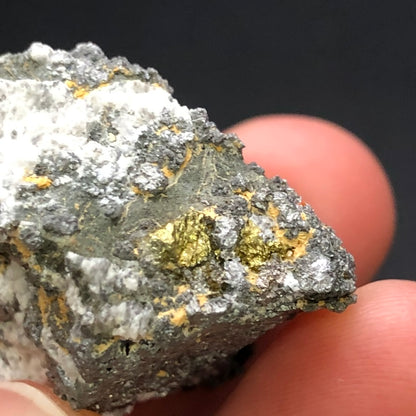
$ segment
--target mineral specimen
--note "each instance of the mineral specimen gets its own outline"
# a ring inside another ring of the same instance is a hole
[[[170,88],[154,69],[146,70],[121,58],[108,59],[94,43],[80,44],[68,53],[36,42],[22,54],[4,54],[0,59],[0,376],[5,379],[51,380],[57,392],[75,407],[109,411],[217,377],[233,354],[273,327],[300,312],[325,308],[340,312],[354,301],[354,262],[332,230],[319,221],[312,211],[281,178],[266,179],[260,166],[244,164],[241,154],[242,144],[236,136],[220,133],[202,109],[189,109],[172,98]]]

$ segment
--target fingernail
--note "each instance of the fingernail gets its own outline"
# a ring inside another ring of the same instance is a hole
[[[5,416],[69,416],[70,414],[63,410],[57,404],[51,397],[31,385],[21,382],[0,382],[0,415]]]

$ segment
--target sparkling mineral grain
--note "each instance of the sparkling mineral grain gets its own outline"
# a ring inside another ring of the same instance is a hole
[[[241,154],[242,144],[236,136],[219,132],[202,109],[189,109],[172,98],[170,85],[153,69],[145,69],[120,57],[108,59],[94,43],[81,44],[69,52],[34,43],[26,52],[0,56],[0,379],[50,380],[56,392],[77,408],[112,411],[220,376],[232,356],[269,329],[301,312],[324,308],[340,312],[354,301],[354,262],[332,230],[321,223],[308,205],[280,178],[266,179],[260,166],[244,164]]]

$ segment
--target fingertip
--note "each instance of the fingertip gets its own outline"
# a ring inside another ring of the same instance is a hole
[[[14,382],[0,382],[0,415],[9,416],[13,416],[17,415],[22,416],[98,416],[97,414],[89,411],[75,411],[65,402],[53,395],[47,387],[28,382],[12,381]]]
[[[241,122],[228,130],[236,133],[245,142],[244,156],[247,162],[255,161],[264,168],[268,176],[281,176],[313,207],[322,221],[332,226],[343,241],[344,246],[356,257],[358,284],[363,284],[373,277],[381,265],[391,245],[395,227],[395,209],[393,192],[386,174],[379,161],[367,146],[354,135],[341,127],[327,121],[313,117],[296,115],[271,115],[258,117]]]
[[[413,390],[416,380],[414,346],[416,342],[416,324],[413,318],[416,311],[416,283],[408,281],[378,281],[358,289],[358,304],[350,306],[344,314],[334,314],[327,311],[299,316],[273,339],[268,347],[252,366],[238,387],[228,399],[219,415],[224,416],[238,414],[242,416],[251,414],[255,411],[265,415],[305,415],[332,414],[342,415],[359,414],[388,414],[413,415],[416,408],[416,401]]]

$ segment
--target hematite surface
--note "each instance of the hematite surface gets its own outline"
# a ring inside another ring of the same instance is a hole
[[[46,373],[58,393],[68,399],[74,407],[109,411],[218,376],[230,356],[271,328],[300,312],[325,308],[340,312],[354,301],[354,267],[352,259],[332,230],[320,222],[310,207],[280,178],[266,179],[260,166],[244,164],[241,154],[242,144],[236,136],[220,133],[202,109],[189,109],[172,98],[170,86],[152,69],[144,69],[121,58],[108,59],[95,44],[79,44],[71,53],[35,43],[25,53],[0,57],[0,276],[2,284],[0,299],[0,373],[3,378],[29,378],[44,382]]]

